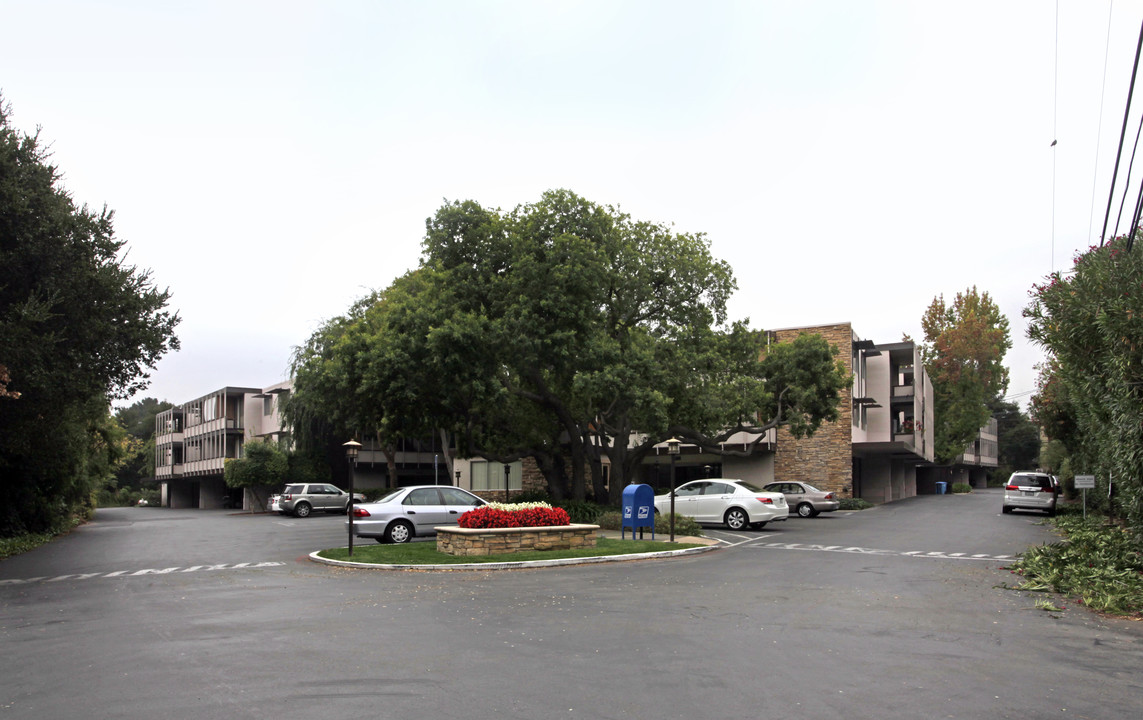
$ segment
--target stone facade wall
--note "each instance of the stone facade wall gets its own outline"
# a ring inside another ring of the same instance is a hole
[[[477,556],[507,554],[523,551],[543,550],[561,550],[582,547],[596,547],[598,525],[573,524],[573,525],[532,528],[511,528],[477,529],[443,527],[437,528],[437,551],[456,556]]]
[[[843,389],[839,403],[839,419],[832,423],[823,424],[811,438],[795,439],[784,427],[778,430],[774,474],[774,481],[799,481],[808,483],[822,490],[835,492],[841,497],[852,498],[852,384]],[[852,373],[853,330],[849,323],[781,330],[775,332],[778,342],[792,341],[802,333],[821,335],[830,345],[838,349],[837,359],[842,361],[848,372]]]

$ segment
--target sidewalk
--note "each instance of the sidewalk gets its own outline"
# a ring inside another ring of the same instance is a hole
[[[669,542],[670,538],[669,533],[656,532],[653,539],[649,528],[641,529],[644,537],[639,537],[638,533],[633,533],[629,529],[625,532],[599,529],[597,536],[612,539],[638,539],[652,541]],[[719,544],[718,540],[706,537],[675,535],[675,543],[697,544],[711,546]]]

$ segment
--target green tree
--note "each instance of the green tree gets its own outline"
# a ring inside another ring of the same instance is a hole
[[[933,385],[934,395],[934,450],[937,463],[948,463],[961,454],[991,417],[990,404],[993,399],[1004,395],[1008,385],[1008,372],[1002,361],[1011,344],[1008,321],[986,292],[980,293],[975,286],[957,295],[952,303],[946,305],[943,295],[934,299],[922,318],[924,341],[920,346],[922,360]]]
[[[224,467],[224,479],[228,487],[238,489],[248,489],[254,495],[254,507],[264,507],[273,488],[279,488],[285,483],[290,467],[288,454],[275,442],[253,439],[244,444],[242,457],[227,460]]]
[[[1038,466],[1041,447],[1040,431],[1038,426],[1014,403],[998,400],[992,405],[992,412],[997,421],[999,453],[997,470],[993,474],[995,480],[1004,481],[1015,471],[1033,469]]]
[[[588,472],[596,500],[607,500],[600,459],[605,451],[611,459],[611,488],[622,487],[655,444],[673,435],[713,447],[738,429],[789,425],[798,432],[812,432],[820,422],[836,416],[838,395],[847,378],[832,350],[818,337],[765,350],[765,334],[726,320],[726,302],[735,286],[729,265],[712,257],[704,235],[677,233],[667,226],[634,220],[615,208],[599,206],[562,189],[545,193],[540,201],[505,214],[470,201],[447,203],[428,222],[422,266],[331,325],[338,330],[310,340],[322,352],[306,352],[295,365],[295,395],[311,390],[326,396],[334,388],[355,398],[329,415],[351,414],[361,427],[373,427],[390,437],[423,437],[437,427],[447,430],[460,452],[506,462],[527,455],[545,471],[553,497],[585,498]]]
[[[9,125],[10,107],[0,97],[0,369],[0,477],[6,501],[0,511],[0,537],[58,528],[71,514],[88,512],[101,479],[90,463],[104,451],[102,442],[111,400],[129,397],[146,386],[147,375],[164,353],[179,346],[173,331],[179,318],[165,309],[170,295],[154,287],[149,274],[125,263],[125,243],[114,236],[112,211],[77,208],[59,182],[59,174],[35,137],[24,134]]]
[[[1123,236],[1077,255],[1070,273],[1052,273],[1045,282],[1034,287],[1032,300],[1023,313],[1029,320],[1028,337],[1049,351],[1049,363],[1042,369],[1039,390],[1034,402],[1035,411],[1049,437],[1065,445],[1072,473],[1095,475],[1103,491],[1091,495],[1107,495],[1108,477],[1115,482],[1115,510],[1123,513],[1135,536],[1143,541],[1143,323],[1143,290],[1139,287],[1143,271],[1143,256]]]

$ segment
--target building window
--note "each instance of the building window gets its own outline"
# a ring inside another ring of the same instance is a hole
[[[263,398],[263,416],[267,417],[272,415],[273,409],[273,395],[268,395]]]
[[[479,460],[471,462],[471,489],[485,491],[504,490],[504,463]],[[520,490],[522,486],[522,463],[518,461],[509,465],[509,490]]]

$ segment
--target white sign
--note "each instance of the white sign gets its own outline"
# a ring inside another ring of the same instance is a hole
[[[1074,478],[1074,487],[1077,489],[1095,488],[1095,475],[1076,475]]]

